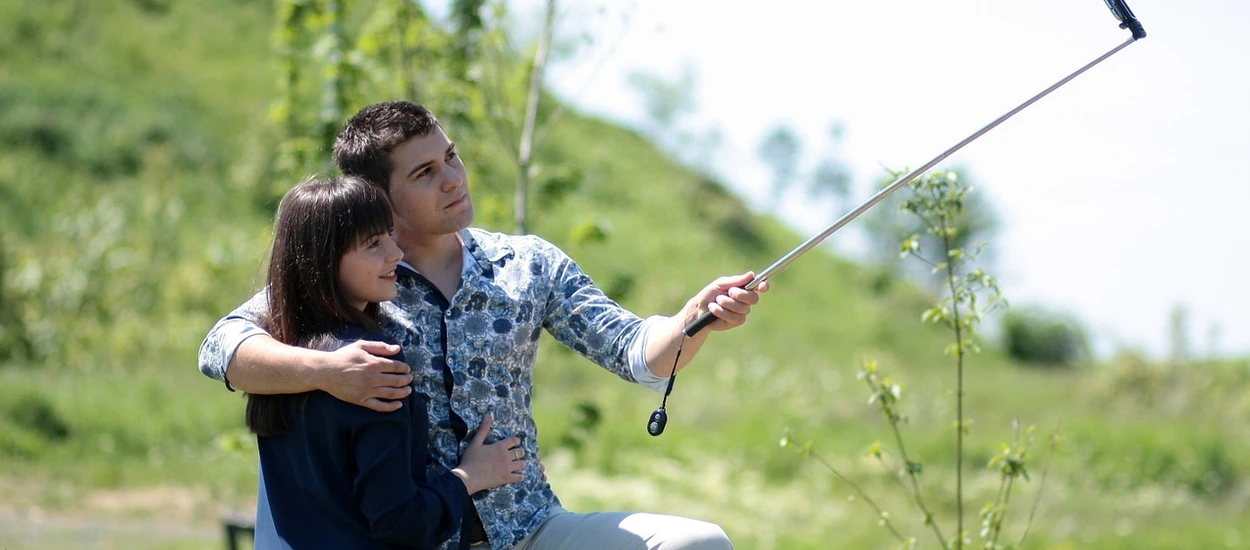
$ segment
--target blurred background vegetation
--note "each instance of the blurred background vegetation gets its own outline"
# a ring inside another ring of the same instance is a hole
[[[432,106],[467,159],[481,228],[538,233],[569,251],[608,293],[641,314],[672,312],[714,276],[764,267],[802,240],[774,214],[746,205],[693,161],[666,155],[662,127],[681,107],[680,91],[663,82],[635,79],[655,115],[641,131],[578,115],[541,88],[542,65],[588,43],[562,39],[558,32],[515,33],[506,3],[454,0],[432,15],[429,6],[407,0],[219,0],[22,0],[0,4],[0,336],[0,548],[219,548],[221,512],[253,505],[256,470],[254,447],[242,424],[243,399],[197,373],[198,342],[214,321],[257,288],[276,199],[307,174],[328,170],[327,139],[352,112],[367,103],[404,97]],[[535,410],[549,476],[568,508],[634,509],[695,515],[723,524],[739,548],[890,548],[877,516],[820,465],[777,444],[785,436],[802,439],[866,488],[923,547],[934,547],[892,476],[864,454],[889,431],[855,374],[868,360],[880,363],[905,387],[909,452],[924,462],[923,482],[941,516],[953,510],[953,377],[945,332],[919,319],[936,299],[935,284],[896,262],[854,262],[821,250],[786,269],[747,327],[712,339],[669,402],[672,421],[664,437],[648,437],[642,424],[660,396],[620,381],[548,341],[537,366]],[[1250,359],[1194,357],[1178,314],[1173,357],[1163,362],[1130,353],[1098,362],[1089,357],[1081,323],[1061,313],[1025,304],[989,321],[985,351],[968,363],[965,497],[974,510],[992,497],[996,481],[986,464],[1013,435],[1012,421],[1063,434],[1052,461],[1043,463],[1040,443],[1006,531],[1020,537],[1045,471],[1044,494],[1025,548],[1250,548]],[[903,214],[883,206],[874,225],[886,257],[895,255]],[[833,165],[820,170],[823,192],[844,196],[845,183]],[[796,145],[780,132],[760,140],[774,158]],[[969,216],[978,227],[994,225],[984,211]]]

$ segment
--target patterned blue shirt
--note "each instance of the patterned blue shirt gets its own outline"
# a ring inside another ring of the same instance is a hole
[[[405,263],[399,269],[398,296],[383,306],[383,328],[403,346],[406,363],[413,369],[414,389],[429,398],[430,477],[454,469],[467,446],[469,428],[478,426],[486,414],[493,415],[491,442],[510,436],[519,436],[528,458],[537,455],[537,431],[532,412],[533,371],[540,334],[544,329],[560,342],[622,378],[662,391],[667,380],[650,373],[644,358],[645,345],[656,318],[643,320],[605,296],[571,258],[552,244],[536,236],[513,236],[472,229],[461,231],[465,259],[460,286],[449,303],[431,283]],[[535,530],[558,499],[532,459],[527,458],[524,481],[475,494],[472,499],[494,550],[508,549]],[[239,344],[251,336],[264,333],[252,321],[265,304],[263,291],[217,323],[202,344],[199,359],[202,373],[224,382],[226,368]],[[452,539],[443,548],[454,548],[458,541]]]

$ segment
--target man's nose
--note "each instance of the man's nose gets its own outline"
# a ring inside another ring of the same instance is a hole
[[[451,191],[461,186],[465,179],[460,170],[452,169],[444,171],[445,176],[442,183],[442,189],[445,191]]]

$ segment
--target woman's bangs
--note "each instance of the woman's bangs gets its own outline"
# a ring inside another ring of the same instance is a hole
[[[393,216],[389,202],[385,195],[368,184],[363,184],[369,192],[352,194],[353,203],[345,209],[348,214],[348,226],[355,229],[352,241],[358,244],[373,236],[391,232],[393,228]]]

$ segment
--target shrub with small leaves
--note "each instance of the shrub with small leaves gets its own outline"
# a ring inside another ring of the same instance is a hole
[[[901,209],[917,217],[929,237],[924,239],[918,233],[907,237],[900,245],[900,257],[919,261],[941,280],[939,300],[920,315],[921,322],[938,324],[951,330],[952,340],[943,351],[954,360],[956,384],[955,397],[956,418],[953,423],[956,441],[955,480],[955,530],[949,539],[940,527],[940,522],[925,500],[919,479],[924,471],[923,463],[913,458],[906,447],[902,427],[908,420],[901,406],[904,390],[902,384],[884,373],[874,360],[860,367],[858,378],[867,385],[869,392],[868,404],[879,409],[888,424],[893,440],[893,451],[879,441],[873,442],[865,455],[878,461],[886,471],[893,472],[899,486],[921,515],[924,526],[930,530],[943,550],[968,548],[973,540],[964,527],[963,486],[964,438],[969,435],[971,422],[964,412],[964,378],[966,357],[981,350],[977,340],[977,329],[987,314],[1006,305],[995,278],[975,264],[985,244],[964,248],[960,236],[960,216],[971,189],[953,173],[934,172],[911,183],[912,196],[902,202]],[[1016,422],[1014,441],[1000,445],[1000,451],[989,460],[988,467],[999,474],[999,486],[992,501],[982,506],[980,537],[985,550],[1006,548],[999,542],[1016,480],[1030,480],[1031,447],[1034,427],[1023,428]],[[788,435],[781,446],[799,448],[804,456],[814,457],[840,480],[848,484],[860,499],[875,510],[879,524],[888,530],[902,548],[915,548],[917,539],[904,534],[885,511],[854,482],[837,470],[814,450],[813,444],[793,445]],[[923,243],[937,243],[937,250],[930,250]],[[1051,450],[1059,439],[1051,438]],[[1043,482],[1048,465],[1043,470]]]

